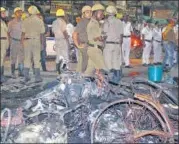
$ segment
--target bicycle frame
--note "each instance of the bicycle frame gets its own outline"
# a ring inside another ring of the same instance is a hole
[[[141,137],[148,135],[154,135],[162,137],[166,140],[172,138],[174,135],[174,131],[170,121],[167,115],[166,114],[164,109],[162,105],[157,101],[153,100],[151,96],[143,95],[139,94],[135,94],[134,97],[135,98],[134,100],[129,98],[129,99],[118,100],[111,103],[102,109],[96,117],[92,125],[91,132],[91,143],[94,143],[94,132],[96,128],[97,122],[99,118],[102,114],[105,111],[112,106],[118,104],[126,102],[129,103],[135,103],[145,107],[151,111],[156,117],[159,121],[162,127],[163,131],[154,130],[150,130],[140,131],[141,132],[134,131],[133,135],[132,137],[128,137],[129,142],[139,139]]]

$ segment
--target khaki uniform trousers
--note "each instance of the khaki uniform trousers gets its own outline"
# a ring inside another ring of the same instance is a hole
[[[1,49],[0,47],[1,53],[1,66],[5,65],[4,64],[4,59],[6,55],[6,51],[8,48],[9,44],[8,40],[1,40]]]
[[[32,60],[34,63],[34,68],[40,68],[41,64],[40,63],[40,58],[41,44],[40,39],[27,39],[29,40],[25,40],[24,43],[24,57],[25,55],[24,63],[24,67],[26,68],[30,68]]]
[[[86,70],[88,62],[87,47],[83,47],[85,48],[78,49],[78,60],[77,67],[76,71],[79,72],[84,72]]]
[[[120,70],[122,62],[121,59],[121,46],[118,44],[106,44],[106,45],[103,52],[104,59],[106,67],[110,70],[111,69]]]
[[[18,41],[12,40],[11,42],[10,49],[11,63],[12,64],[16,64],[18,58],[18,63],[21,64],[24,62],[24,50],[20,41]]]
[[[91,76],[93,75],[93,71],[96,69],[100,69],[107,70],[107,69],[104,62],[104,58],[101,50],[96,47],[88,47],[87,53],[88,55],[89,60],[88,58],[88,63],[87,68],[85,72],[85,75]]]
[[[56,59],[56,64],[59,63],[62,58],[63,56],[63,58],[66,63],[68,63],[69,58],[68,53],[68,45],[65,39],[60,39],[62,40],[56,40],[55,44],[56,54],[57,52]]]

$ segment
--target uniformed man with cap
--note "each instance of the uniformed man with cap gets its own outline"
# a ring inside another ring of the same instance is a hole
[[[67,32],[66,29],[67,24],[65,18],[65,11],[62,9],[58,9],[56,13],[57,18],[52,24],[52,30],[55,36],[55,49],[57,54],[56,57],[56,69],[59,74],[61,74],[62,70],[66,67],[68,67],[68,64],[67,66],[69,59],[68,54],[69,42],[68,37],[69,37]]]
[[[124,26],[123,35],[123,40],[122,47],[123,57],[126,69],[127,68],[131,68],[130,63],[130,57],[131,41],[131,34],[133,31],[132,25],[130,21],[129,20],[129,16],[127,15],[125,15],[123,19],[123,28]]]
[[[78,62],[76,71],[79,72],[84,72],[86,70],[87,66],[88,59],[87,50],[87,46],[88,40],[87,33],[86,29],[92,15],[91,7],[87,5],[82,8],[82,17],[81,21],[77,24],[77,26],[73,34],[73,40],[75,44],[78,49]]]
[[[99,21],[103,19],[104,15],[104,13],[105,7],[100,4],[94,4],[92,8],[92,17],[90,21],[87,26],[88,45],[88,49],[87,52],[89,59],[88,58],[88,63],[87,68],[84,75],[87,76],[92,76],[95,69],[98,70],[107,70],[106,65],[105,67],[104,59],[101,48],[102,48],[104,40],[104,38],[102,35],[102,29],[100,26],[100,25]]]
[[[146,27],[143,28],[141,34],[142,34],[142,38],[144,45],[142,59],[143,66],[147,66],[151,63],[150,62],[149,60],[152,47],[152,43],[153,35],[151,26],[152,20],[150,19],[145,22],[147,23]]]
[[[153,29],[153,47],[154,57],[153,62],[154,64],[161,63],[162,61],[162,56],[161,58],[162,54],[162,30],[161,26],[157,20],[155,23],[155,27]]]
[[[31,64],[31,58],[33,58],[34,65],[35,71],[35,82],[41,82],[42,80],[41,76],[40,75],[40,60],[41,42],[41,35],[44,34],[45,30],[43,21],[37,16],[38,11],[37,7],[33,6],[30,6],[28,9],[30,16],[23,21],[22,26],[22,42],[24,49],[25,57],[24,66],[24,70],[25,82],[29,81],[30,79],[29,75],[29,71]]]
[[[0,48],[1,52],[1,59],[0,72],[1,76],[0,74],[0,83],[2,83],[6,81],[6,78],[4,76],[4,59],[6,55],[6,50],[7,50],[9,45],[8,36],[8,30],[7,26],[5,22],[6,14],[6,9],[2,7],[0,8],[1,18],[0,20],[1,28],[0,40],[1,46]]]
[[[24,50],[22,46],[21,40],[22,30],[22,22],[21,18],[22,14],[22,9],[19,7],[18,7],[14,9],[14,12],[15,18],[8,23],[8,34],[10,41],[10,51],[11,67],[11,73],[13,78],[17,77],[15,75],[15,65],[18,58],[18,66],[19,76],[23,76],[23,69],[24,65],[23,67],[24,59]]]
[[[106,9],[107,16],[108,16],[104,23],[103,30],[103,31],[107,37],[105,44],[105,47],[103,53],[106,67],[111,71],[112,75],[111,83],[112,82],[117,84],[119,81],[121,77],[122,72],[121,74],[122,56],[122,52],[121,48],[123,35],[123,24],[121,21],[114,16],[117,14],[117,11],[115,7],[113,6],[108,6]]]

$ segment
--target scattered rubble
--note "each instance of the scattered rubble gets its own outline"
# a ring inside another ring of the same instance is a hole
[[[94,78],[84,78],[79,73],[71,72],[65,72],[52,83],[44,85],[39,85],[39,93],[29,97],[22,103],[20,104],[18,108],[4,109],[1,114],[1,142],[4,143],[51,143],[106,143],[118,143],[122,142],[131,143],[152,143],[177,142],[178,132],[177,126],[178,118],[178,92],[177,94],[172,90],[162,85],[153,83],[145,79],[139,78],[135,78],[130,82],[121,81],[121,83],[117,86],[109,84],[106,75],[102,75],[96,74]],[[19,86],[18,90],[11,89],[12,93],[19,93],[16,91],[23,91],[25,86],[16,85]],[[4,91],[9,88],[5,87]],[[16,97],[14,96],[14,101]]]

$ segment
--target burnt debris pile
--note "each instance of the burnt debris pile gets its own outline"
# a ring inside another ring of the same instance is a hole
[[[135,78],[129,82],[121,81],[119,85],[113,85],[108,83],[108,79],[106,75],[96,74],[95,77],[84,78],[79,73],[69,72],[65,72],[54,82],[43,87],[43,91],[32,97],[30,97],[20,104],[18,108],[6,108],[2,110],[1,117],[1,143],[8,143],[65,143],[118,143],[122,142],[131,143],[150,143],[177,142],[178,132],[177,128],[178,120],[178,93],[174,92],[177,87],[171,88],[160,84],[156,84],[142,78]]]

